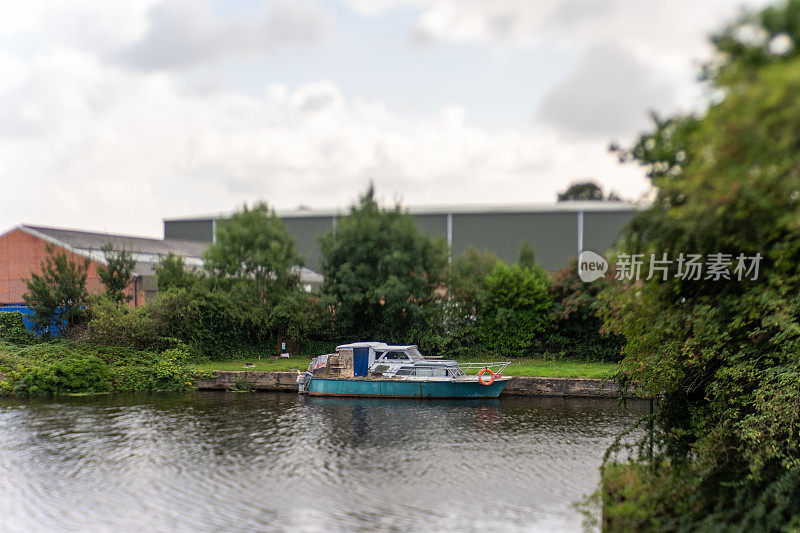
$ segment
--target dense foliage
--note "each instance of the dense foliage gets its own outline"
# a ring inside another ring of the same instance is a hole
[[[546,331],[548,314],[551,303],[549,296],[549,276],[538,264],[533,268],[525,268],[519,265],[508,265],[500,261],[486,278],[486,302],[477,323],[477,337],[490,352],[504,356],[523,356],[531,353],[535,343]]]
[[[23,299],[33,311],[32,318],[36,331],[44,335],[61,334],[85,320],[86,316],[84,308],[88,298],[86,282],[89,263],[88,259],[78,262],[69,259],[65,253],[47,245],[47,258],[41,263],[41,274],[32,274],[30,279],[26,280],[27,292],[23,295]]]
[[[160,261],[155,265],[154,269],[157,279],[157,287],[159,292],[163,292],[173,289],[182,289],[187,290],[203,279],[202,273],[194,269],[190,269],[186,266],[182,257],[170,252],[165,256],[160,257]]]
[[[320,239],[323,258],[324,292],[336,303],[334,319],[336,334],[342,338],[378,339],[390,342],[415,343],[414,332],[422,325],[428,325],[430,315],[436,312],[437,289],[442,285],[447,261],[446,247],[443,241],[419,232],[412,217],[398,207],[386,209],[379,207],[371,187],[345,217],[339,218],[335,229]]]
[[[635,219],[620,251],[677,258],[682,254],[729,254],[728,279],[682,279],[674,262],[666,280],[656,277],[647,282],[609,289],[608,326],[628,339],[623,366],[649,395],[663,395],[656,417],[660,438],[654,466],[641,482],[652,488],[640,495],[638,506],[650,509],[649,529],[693,530],[758,528],[763,531],[800,528],[800,269],[800,99],[800,63],[795,39],[800,22],[800,2],[792,1],[745,18],[715,38],[721,57],[706,73],[710,84],[726,96],[701,117],[679,117],[657,122],[654,129],[622,156],[647,165],[658,192],[654,205]],[[746,259],[760,254],[759,272],[737,270],[739,253]],[[755,28],[758,40],[743,40],[742,24]],[[774,41],[779,38],[790,45],[776,52]]]
[[[229,219],[219,221],[216,240],[207,250],[204,257],[206,270],[228,288],[234,287],[241,291],[249,291],[257,301],[267,304],[274,304],[286,292],[297,288],[298,279],[297,268],[302,265],[302,259],[296,249],[295,241],[283,223],[265,203],[260,203],[251,208],[246,205]]]
[[[557,194],[557,202],[572,201],[619,201],[622,199],[613,191],[606,196],[601,187],[592,181],[583,181],[571,184],[566,190]]]
[[[70,393],[94,393],[114,391],[144,391],[187,390],[193,388],[195,377],[187,365],[190,355],[182,349],[176,348],[158,352],[135,351],[130,349],[93,347],[73,342],[60,341],[33,345],[26,347],[0,342],[0,395],[13,394],[20,396],[35,396]]]
[[[18,312],[0,312],[0,341],[23,345],[32,343],[35,339],[34,335],[26,328],[22,313]]]
[[[115,250],[110,242],[102,247],[102,251],[104,255],[105,265],[99,265],[97,269],[98,275],[105,288],[105,292],[107,297],[119,303],[130,301],[133,297],[125,292],[132,281],[135,263],[131,253],[125,250]]]
[[[603,327],[602,314],[606,305],[598,296],[613,282],[609,279],[601,278],[589,283],[583,282],[578,275],[577,261],[571,261],[569,265],[553,275],[550,290],[550,296],[552,300],[548,332],[542,339],[540,346],[547,352],[577,356],[582,359],[613,362],[621,359],[622,355],[621,350],[625,340],[621,335],[606,331]]]
[[[299,257],[287,229],[265,204],[244,208],[223,225],[205,257],[205,269],[188,268],[180,257],[170,254],[162,258],[155,268],[159,293],[135,309],[125,305],[124,289],[129,283],[133,265],[129,254],[105,248],[107,265],[102,273],[107,292],[85,301],[86,328],[71,331],[70,338],[76,338],[92,349],[113,348],[159,354],[177,347],[194,358],[229,359],[256,354],[271,354],[284,345],[291,354],[313,354],[330,350],[338,343],[367,339],[418,344],[424,353],[433,355],[495,357],[531,356],[552,348],[543,341],[552,334],[552,299],[549,276],[536,262],[531,243],[521,245],[518,265],[507,265],[492,254],[470,248],[448,265],[448,254],[443,241],[419,232],[413,219],[398,206],[387,210],[378,206],[371,188],[322,241],[325,278],[323,294],[307,293],[299,287]],[[38,387],[49,392],[73,389],[52,383]],[[31,373],[28,379],[68,370],[51,367],[42,373]],[[85,285],[85,278],[73,277],[65,280]],[[584,353],[570,352],[567,356],[583,360]]]

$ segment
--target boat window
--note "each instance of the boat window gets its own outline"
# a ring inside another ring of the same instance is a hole
[[[413,362],[414,361],[418,361],[423,359],[423,357],[420,353],[418,349],[416,347],[412,347],[406,350],[406,352]]]
[[[405,352],[401,351],[390,351],[385,353],[383,358],[386,360],[405,361],[409,359]]]

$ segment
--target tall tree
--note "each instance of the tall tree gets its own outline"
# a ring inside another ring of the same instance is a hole
[[[742,530],[752,526],[768,532],[800,526],[800,298],[800,180],[800,126],[800,59],[796,44],[800,35],[800,1],[792,0],[741,19],[713,38],[720,56],[706,71],[706,80],[723,98],[702,115],[659,120],[630,150],[618,150],[622,158],[644,164],[658,193],[652,206],[635,217],[617,252],[670,259],[668,274],[608,291],[607,326],[627,338],[622,366],[647,393],[661,397],[655,419],[660,445],[656,447],[648,489],[637,496],[652,526],[681,530]],[[687,254],[698,254],[704,269],[699,277],[687,274]]]
[[[23,299],[33,311],[32,318],[36,331],[42,334],[62,333],[85,319],[86,315],[84,310],[88,295],[86,284],[89,262],[88,258],[78,262],[69,259],[64,251],[48,245],[46,258],[41,264],[42,274],[32,274],[30,279],[26,280],[27,292],[23,295]]]
[[[98,275],[105,288],[106,295],[115,302],[120,303],[130,301],[133,297],[124,292],[131,283],[135,266],[135,261],[129,251],[123,250],[115,250],[110,242],[100,248],[103,252],[106,265],[97,266]]]
[[[557,194],[557,198],[558,202],[569,201],[622,201],[621,197],[613,190],[606,195],[603,191],[601,187],[592,181],[584,181],[571,184],[566,190]]]
[[[252,207],[245,205],[228,220],[219,220],[216,240],[207,250],[204,256],[205,266],[217,279],[252,288],[257,299],[263,303],[274,303],[282,292],[296,288],[299,277],[296,269],[304,262],[296,249],[295,240],[273,210],[266,203],[262,202]]]
[[[321,239],[324,281],[323,291],[338,302],[335,318],[338,332],[343,336],[403,342],[410,342],[408,336],[425,321],[435,298],[435,291],[442,283],[447,262],[446,246],[443,240],[433,238],[419,232],[412,217],[400,208],[382,209],[375,200],[374,190],[371,186],[346,217],[338,219],[336,228]]]

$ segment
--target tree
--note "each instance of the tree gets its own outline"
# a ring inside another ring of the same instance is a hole
[[[591,181],[586,181],[584,182],[577,182],[570,185],[564,192],[558,193],[558,201],[601,201],[605,198],[602,189],[595,183]]]
[[[661,397],[655,417],[657,444],[647,482],[651,489],[640,493],[652,523],[676,530],[790,529],[800,525],[800,397],[800,297],[800,195],[798,188],[800,132],[797,119],[800,114],[800,61],[796,46],[800,24],[800,1],[793,0],[746,17],[714,37],[720,59],[705,70],[706,80],[724,98],[701,115],[656,119],[652,131],[642,136],[632,148],[618,151],[622,158],[644,164],[658,193],[652,207],[635,216],[618,248],[619,253],[665,254],[674,261],[665,281],[659,275],[645,282],[612,287],[603,295],[610,302],[605,312],[606,326],[627,338],[622,366],[647,394]],[[698,254],[707,262],[712,254],[730,254],[731,263],[726,276],[715,281],[679,276],[677,258],[682,254]],[[758,276],[738,276],[735,270],[738,256],[760,259]],[[776,53],[775,39],[790,44]],[[754,42],[745,36],[760,35]]]
[[[483,313],[478,322],[478,337],[487,348],[503,356],[518,356],[529,355],[538,336],[544,333],[547,323],[550,306],[548,273],[538,265],[534,268],[524,268],[519,265],[511,266],[499,261],[486,280],[488,297]]]
[[[85,307],[88,297],[86,283],[89,264],[89,258],[79,262],[69,259],[64,251],[57,251],[55,247],[47,245],[47,256],[41,264],[42,275],[34,274],[26,281],[27,291],[22,298],[33,310],[32,317],[35,329],[41,334],[63,333],[86,318]]]
[[[118,303],[128,302],[133,298],[124,292],[130,284],[132,279],[135,266],[135,262],[131,253],[125,250],[114,250],[113,245],[109,242],[101,248],[103,252],[106,264],[98,266],[97,271],[101,281],[105,287],[106,295],[112,300]]]
[[[604,194],[602,188],[593,181],[585,181],[571,184],[565,191],[557,194],[557,202],[570,201],[622,201],[621,197],[613,190],[607,195]]]
[[[490,252],[484,252],[473,247],[468,247],[450,265],[448,275],[448,282],[449,294],[467,316],[477,317],[481,312],[488,296],[486,289],[486,280],[500,260],[496,255]]]
[[[302,258],[296,250],[295,240],[275,213],[266,203],[261,202],[251,208],[246,205],[229,219],[218,223],[216,242],[210,245],[204,256],[205,268],[221,282],[229,281],[241,287],[252,289],[258,302],[274,304],[283,292],[297,288],[298,280],[297,267],[302,265]]]
[[[521,243],[518,254],[518,263],[521,267],[526,268],[534,268],[536,264],[535,256],[535,252],[533,247],[531,243],[526,241]]]
[[[170,252],[166,256],[160,257],[159,261],[154,268],[157,278],[157,285],[159,293],[172,289],[188,289],[194,285],[201,276],[194,270],[188,272],[183,257]]]
[[[374,339],[402,342],[411,342],[410,336],[415,329],[422,327],[435,301],[435,291],[442,284],[447,260],[446,247],[443,240],[433,238],[419,232],[412,217],[397,206],[392,209],[381,209],[374,198],[374,191],[371,186],[346,217],[339,218],[335,231],[328,232],[321,240],[324,281],[323,291],[337,302],[335,318],[338,335],[349,338]]]

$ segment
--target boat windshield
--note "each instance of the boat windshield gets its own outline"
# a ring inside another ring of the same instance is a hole
[[[423,357],[415,346],[408,346],[410,347],[405,347],[378,352],[378,359],[385,361],[404,362],[416,362],[424,359]]]
[[[424,359],[420,352],[419,351],[416,346],[414,346],[407,349],[406,352],[408,354],[412,361],[418,361]]]

